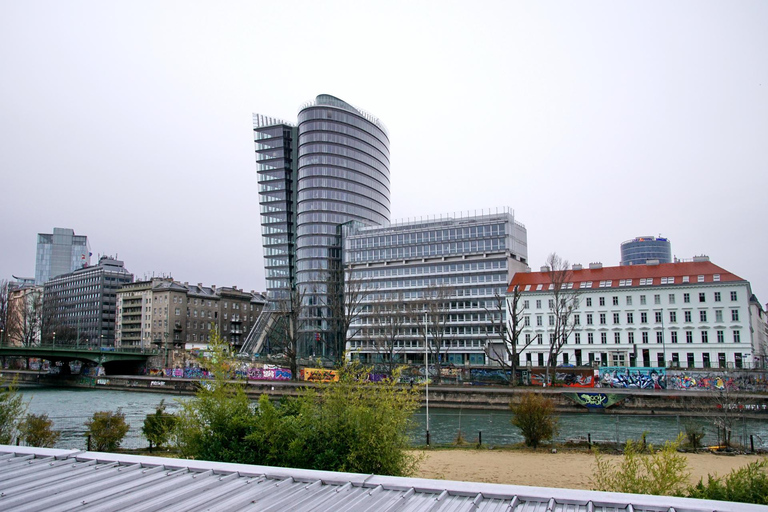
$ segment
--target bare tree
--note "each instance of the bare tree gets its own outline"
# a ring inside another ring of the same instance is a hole
[[[268,335],[267,346],[267,358],[277,358],[288,364],[292,374],[292,380],[298,380],[298,362],[300,345],[304,323],[305,322],[303,313],[305,292],[295,289],[287,297],[278,301],[274,324]]]
[[[368,295],[364,281],[360,279],[349,269],[344,269],[341,262],[333,261],[328,272],[326,282],[326,305],[329,317],[327,339],[324,340],[330,354],[334,359],[336,366],[341,366],[344,362],[346,343],[359,332],[360,328],[356,321],[360,316],[365,306],[365,302]]]
[[[40,343],[42,319],[42,293],[39,288],[24,288],[10,295],[6,332],[6,340],[15,344],[27,347]]]
[[[416,321],[426,338],[427,350],[430,361],[435,366],[436,376],[435,381],[439,385],[442,375],[442,367],[447,364],[449,353],[449,347],[447,342],[450,302],[454,295],[454,291],[449,288],[436,287],[425,289],[424,302]]]
[[[380,357],[380,365],[388,376],[392,376],[396,368],[402,364],[401,356],[404,352],[403,340],[407,335],[414,315],[410,304],[405,302],[402,291],[391,295],[386,299],[375,302],[372,306],[369,317],[371,327],[366,328],[366,337],[370,339],[374,350]]]
[[[516,383],[516,373],[520,363],[520,356],[531,344],[535,338],[526,341],[522,341],[522,332],[524,328],[524,310],[521,298],[522,294],[519,286],[515,286],[511,297],[506,297],[496,294],[494,302],[494,308],[486,311],[489,322],[486,328],[488,340],[486,348],[486,356],[494,362],[510,373],[509,385],[513,387]]]
[[[572,279],[572,271],[567,260],[563,259],[555,253],[551,253],[547,259],[547,273],[549,280],[549,290],[552,294],[549,305],[550,313],[553,317],[553,331],[550,336],[549,355],[547,365],[546,378],[549,383],[550,371],[554,382],[556,373],[557,359],[567,343],[569,337],[575,327],[574,312],[577,308],[579,291],[575,288]]]

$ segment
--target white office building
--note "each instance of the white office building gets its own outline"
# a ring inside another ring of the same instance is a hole
[[[568,323],[572,328],[556,364],[579,365],[703,368],[752,366],[754,350],[750,303],[752,294],[749,282],[710,262],[708,257],[696,257],[693,261],[659,264],[652,261],[644,265],[604,267],[600,264],[591,264],[586,268],[576,265],[569,269],[561,293],[575,295],[577,307]],[[543,267],[541,272],[519,273],[513,276],[506,300],[511,301],[514,288],[519,286],[523,311],[524,327],[519,343],[532,342],[522,355],[521,363],[536,366],[546,365],[556,317],[551,311],[553,296],[551,273]]]

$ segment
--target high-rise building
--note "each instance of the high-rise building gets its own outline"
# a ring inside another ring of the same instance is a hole
[[[386,129],[377,118],[333,96],[320,94],[315,100],[301,107],[296,125],[254,114],[254,135],[260,191],[261,217],[267,286],[268,306],[249,336],[246,351],[259,350],[278,310],[295,309],[294,301],[300,300],[302,316],[301,329],[305,334],[304,352],[315,336],[334,336],[333,323],[328,285],[331,274],[341,267],[341,225],[351,221],[372,225],[387,224],[390,217],[389,139]]]
[[[86,236],[76,235],[72,229],[55,227],[52,234],[38,234],[37,245],[35,275],[35,284],[42,285],[52,278],[90,265],[90,247]]]
[[[76,344],[82,346],[115,346],[116,292],[124,285],[133,282],[133,275],[126,270],[123,262],[107,256],[102,256],[97,265],[83,268],[52,278],[45,283],[43,297],[43,342],[48,343],[55,342]]]
[[[621,245],[621,265],[643,265],[649,262],[666,263],[671,263],[672,259],[671,246],[670,241],[666,238],[650,236],[644,236],[625,241]]]
[[[402,222],[383,227],[350,226],[345,232],[344,249],[348,293],[359,295],[347,301],[352,319],[347,350],[366,363],[400,363],[423,362],[426,338],[430,337],[430,358],[454,365],[485,364],[488,346],[501,341],[494,327],[499,325],[497,318],[504,313],[503,302],[508,284],[514,273],[527,271],[527,232],[524,225],[516,221],[512,210],[504,208],[479,214],[450,215],[432,219]]]

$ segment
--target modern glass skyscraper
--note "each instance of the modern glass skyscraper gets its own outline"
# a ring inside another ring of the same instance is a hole
[[[639,237],[626,241],[621,244],[621,265],[643,265],[652,260],[658,260],[658,263],[672,263],[671,245],[669,240],[665,238],[650,236],[643,237]]]
[[[296,125],[254,114],[254,135],[259,178],[263,241],[269,305],[246,342],[245,351],[259,350],[270,324],[270,311],[274,312],[294,294],[303,301],[301,327],[306,335],[305,349],[315,351],[312,341],[324,342],[334,335],[331,303],[335,299],[329,296],[328,285],[331,274],[341,268],[341,225],[351,221],[372,225],[387,224],[390,218],[389,140],[386,129],[377,118],[333,96],[320,94],[315,100],[301,107]]]
[[[90,248],[87,237],[75,235],[73,229],[61,228],[55,228],[51,234],[38,233],[35,275],[35,284],[42,285],[52,278],[82,268],[87,267],[90,263]]]

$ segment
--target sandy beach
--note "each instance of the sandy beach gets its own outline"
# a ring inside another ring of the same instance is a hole
[[[591,453],[560,451],[554,454],[547,451],[524,451],[455,449],[456,450],[425,450],[417,452],[424,455],[415,477],[427,478],[534,486],[591,489],[590,479],[596,458]],[[702,476],[705,480],[708,474],[724,475],[735,469],[764,458],[763,456],[747,455],[721,455],[709,453],[687,454],[691,473],[690,481],[695,484]],[[620,455],[605,455],[619,459]]]

